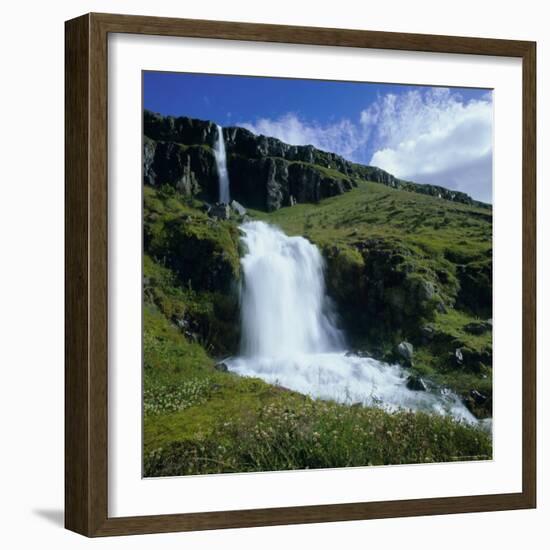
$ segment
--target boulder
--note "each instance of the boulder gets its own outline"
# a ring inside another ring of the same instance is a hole
[[[406,366],[413,366],[413,361],[414,349],[412,344],[403,340],[397,347],[396,351],[398,356],[403,360]]]
[[[476,418],[481,419],[489,419],[492,415],[492,396],[484,394],[478,390],[472,389],[463,398],[463,402],[465,405]]]
[[[449,354],[451,361],[454,365],[468,370],[471,372],[479,374],[486,373],[488,368],[490,370],[492,363],[492,349],[488,347],[478,350],[467,347],[463,345],[464,346],[457,347],[451,352]]]
[[[221,363],[217,363],[214,367],[214,369],[220,372],[228,372],[229,370],[227,364],[223,362],[219,362]]]
[[[231,209],[240,216],[245,216],[247,212],[246,208],[238,202],[236,200],[232,200],[230,204]]]
[[[210,216],[221,220],[226,220],[230,219],[231,215],[231,210],[229,205],[224,203],[217,203],[210,209],[209,214]]]
[[[491,330],[492,330],[492,320],[488,320],[486,321],[476,321],[469,323],[464,326],[464,330],[469,333],[475,335],[481,335]]]
[[[370,358],[374,358],[374,355],[368,351],[367,350],[357,349],[358,350],[348,351],[345,354],[346,357],[353,357]]]
[[[477,390],[474,389],[470,391],[470,395],[477,405],[483,405],[488,399],[488,397]]]
[[[420,331],[423,343],[427,344],[433,341],[435,334],[435,330],[433,326],[429,325],[425,325],[421,327]]]
[[[406,385],[407,388],[412,391],[427,391],[427,386],[421,377],[412,375],[407,378]]]

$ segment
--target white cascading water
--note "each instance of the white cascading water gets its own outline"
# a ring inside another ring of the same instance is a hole
[[[325,295],[322,257],[318,249],[303,237],[288,237],[281,231],[263,222],[250,222],[242,226],[244,233],[243,241],[249,253],[242,258],[245,285],[242,297],[242,351],[246,357],[292,357],[298,354],[310,354],[343,349],[343,336],[330,319],[329,305]]]
[[[221,203],[230,204],[230,186],[227,168],[225,144],[223,134],[223,130],[221,126],[217,124],[217,139],[214,150],[217,167],[219,178],[219,202]]]
[[[289,237],[277,228],[255,220],[241,226],[247,252],[241,260],[244,277],[241,300],[242,330],[241,356],[226,360],[229,370],[243,376],[259,377],[267,382],[280,385],[315,398],[328,399],[351,404],[359,403],[369,406],[380,406],[390,410],[402,408],[447,414],[472,424],[477,421],[456,395],[448,391],[413,391],[406,388],[407,372],[404,368],[345,352],[344,336],[335,324],[325,291],[322,256],[317,248],[303,237]]]

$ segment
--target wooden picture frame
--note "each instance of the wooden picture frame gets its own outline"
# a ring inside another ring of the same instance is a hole
[[[65,407],[65,528],[89,536],[102,536],[368,519],[532,508],[536,506],[536,109],[536,46],[535,42],[350,30],[102,14],[88,14],[66,22],[65,174],[66,302]],[[107,396],[108,362],[107,336],[108,312],[107,61],[107,38],[109,33],[122,33],[251,41],[513,57],[521,59],[523,75],[523,182],[523,320],[522,408],[523,412],[522,491],[518,493],[309,506],[130,517],[108,517],[108,415]]]

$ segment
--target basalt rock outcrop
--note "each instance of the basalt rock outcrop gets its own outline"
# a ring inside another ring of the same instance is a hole
[[[319,150],[311,145],[290,145],[275,138],[255,134],[242,127],[229,127],[223,129],[231,188],[231,195],[246,206],[270,211],[302,202],[314,202],[349,191],[361,180],[373,181],[395,188],[436,196],[442,199],[471,205],[486,206],[463,193],[432,185],[423,185],[399,179],[380,168],[353,163],[334,153]],[[217,138],[217,127],[213,122],[184,117],[165,116],[145,110],[143,151],[144,183],[153,187],[172,186],[184,195],[197,196],[214,203],[218,197],[218,173],[213,149]]]

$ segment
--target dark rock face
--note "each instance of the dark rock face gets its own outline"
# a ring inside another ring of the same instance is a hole
[[[314,202],[349,191],[360,180],[369,180],[396,188],[437,196],[443,199],[470,204],[476,204],[468,195],[436,186],[416,184],[399,179],[379,168],[353,163],[334,153],[319,150],[310,145],[289,145],[275,138],[254,134],[242,127],[223,128],[231,187],[231,195],[246,206],[271,211],[302,202]],[[218,177],[213,148],[217,139],[217,128],[214,123],[186,117],[172,117],[144,111],[144,183],[153,186],[170,185],[187,195],[199,195],[211,202],[218,199]]]
[[[354,243],[354,248],[329,246],[322,251],[326,262],[326,281],[328,293],[338,304],[346,330],[352,334],[356,331],[367,335],[371,341],[392,340],[396,343],[405,338],[421,337],[421,328],[435,318],[438,305],[444,298],[444,290],[435,275],[414,262],[413,252],[400,243],[385,238],[374,238]],[[431,333],[427,338],[435,338],[435,330]]]
[[[385,319],[388,331],[393,332],[398,327],[418,328],[421,320],[432,320],[439,300],[435,284],[429,280],[427,274],[418,272],[416,267],[409,262],[410,251],[383,240],[372,239],[363,243],[362,251],[365,265],[366,285],[369,296],[368,303],[371,318]]]
[[[292,162],[301,162],[313,164],[341,172],[346,175],[350,175],[354,172],[353,164],[336,154],[319,150],[310,145],[289,145],[276,138],[268,137],[262,135],[258,136],[246,129],[238,127],[230,127],[223,130],[227,153],[248,158],[259,159],[267,157],[276,157]]]
[[[201,193],[206,196],[216,196],[218,188],[218,174],[214,155],[211,150],[200,146],[193,146],[185,147],[173,142],[154,141],[146,137],[144,141],[144,183],[153,187],[159,187],[166,184],[175,188],[184,195],[193,195]]]
[[[238,202],[250,207],[272,211],[282,207],[288,199],[289,191],[289,184],[288,163],[282,159],[269,157],[265,158],[251,159],[238,156],[230,156],[228,160],[229,177],[231,182],[231,192]]]
[[[146,110],[144,113],[144,134],[151,139],[157,141],[168,141],[186,145],[204,144],[214,148],[217,132],[216,125],[209,121],[204,121],[187,117],[180,117],[164,116]]]
[[[457,305],[467,309],[480,316],[486,316],[491,315],[492,309],[492,252],[491,250],[488,257],[485,261],[473,262],[466,265],[460,265],[457,269],[457,277],[460,283],[460,291],[457,297]]]
[[[147,223],[144,229],[144,247],[149,254],[168,267],[175,273],[181,286],[187,288],[190,284],[193,289],[200,291],[209,291],[230,292],[239,277],[239,271],[237,241],[231,241],[229,250],[229,242],[216,237],[224,230],[219,223],[212,220],[207,221],[213,226],[211,232],[201,230],[184,218],[176,218],[163,224],[162,228],[155,228],[156,234],[152,235]]]

